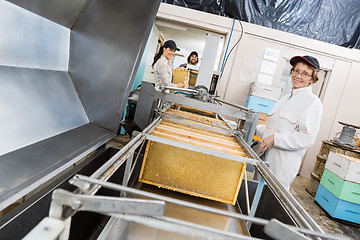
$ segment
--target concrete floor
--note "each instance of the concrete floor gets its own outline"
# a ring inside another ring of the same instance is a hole
[[[335,220],[330,217],[318,204],[314,202],[314,197],[307,192],[306,188],[309,182],[309,179],[299,176],[298,176],[293,183],[290,188],[290,192],[299,202],[304,208],[320,226],[326,233],[342,236],[352,239],[356,240],[360,239],[360,226],[355,224],[342,221]]]

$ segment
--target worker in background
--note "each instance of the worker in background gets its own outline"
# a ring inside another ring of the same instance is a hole
[[[187,64],[191,65],[196,66],[199,60],[198,57],[198,53],[196,51],[192,51],[188,57],[187,59],[187,63],[182,64],[178,67],[183,68],[187,68]]]
[[[318,60],[310,56],[295,56],[290,60],[292,81],[292,88],[291,93],[281,98],[270,112],[268,116],[266,125],[259,125],[256,130],[258,135],[263,138],[259,148],[259,153],[264,152],[264,160],[269,163],[270,169],[283,186],[288,190],[298,173],[302,159],[306,151],[314,144],[320,127],[320,123],[323,110],[322,104],[319,98],[313,94],[311,85],[318,81],[318,71],[320,67]]]
[[[169,87],[167,86],[174,87],[184,87],[184,83],[173,84],[172,81],[172,71],[173,71],[170,67],[170,61],[175,54],[175,52],[180,50],[181,49],[177,48],[176,44],[173,40],[169,40],[164,43],[164,45],[160,47],[159,52],[155,55],[154,60],[152,66],[154,71],[155,77],[155,87],[157,88],[161,88],[162,86]]]

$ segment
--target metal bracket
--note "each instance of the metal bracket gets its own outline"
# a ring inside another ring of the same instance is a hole
[[[107,215],[120,214],[127,214],[147,216],[163,216],[165,211],[165,201],[152,200],[134,199],[116,197],[100,196],[82,195],[76,194],[62,189],[58,189],[53,192],[52,199],[54,203],[54,201],[58,204],[51,205],[50,212],[50,217],[55,217],[59,218],[59,214],[52,216],[52,213],[58,213],[58,209],[52,209],[55,208],[61,208],[61,210],[63,206],[68,206],[77,211],[86,211],[102,213]]]
[[[263,178],[261,178],[258,184],[251,207],[250,213],[249,214],[248,212],[249,216],[254,217],[261,197],[264,185],[264,183],[265,183]],[[252,223],[251,222],[247,222],[247,228],[250,229]]]
[[[295,231],[288,226],[275,219],[271,219],[269,223],[265,225],[264,230],[265,233],[269,236],[275,238],[273,239],[282,240],[290,240],[288,239],[297,240],[309,240],[311,239],[307,237],[297,231]]]

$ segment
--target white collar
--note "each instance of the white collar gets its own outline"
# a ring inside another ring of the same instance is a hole
[[[312,87],[310,86],[301,88],[297,89],[293,89],[292,91],[292,94],[290,95],[294,95],[308,93],[312,93]]]

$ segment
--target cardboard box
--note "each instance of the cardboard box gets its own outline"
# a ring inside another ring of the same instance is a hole
[[[173,83],[175,84],[179,83],[183,83],[184,84],[184,88],[188,88],[189,82],[189,80],[190,70],[188,70],[174,69],[173,76]]]
[[[258,124],[256,125],[266,124],[266,122],[268,115],[264,113],[260,113],[259,120],[258,119]]]
[[[190,74],[189,85],[194,86],[196,85],[197,75],[198,77],[198,71],[192,70],[190,70]]]

